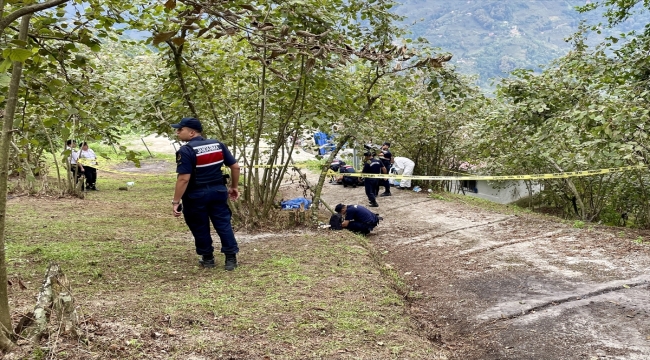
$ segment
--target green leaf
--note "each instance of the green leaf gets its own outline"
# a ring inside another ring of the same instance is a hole
[[[0,72],[4,72],[8,70],[11,66],[12,65],[12,61],[8,58],[4,58],[6,59],[1,63],[0,64]]]
[[[4,87],[9,85],[11,78],[8,74],[4,73],[0,74],[0,87]]]
[[[9,50],[8,55],[8,57],[13,61],[25,62],[32,54],[31,50],[25,49],[16,48],[12,49],[7,49]]]

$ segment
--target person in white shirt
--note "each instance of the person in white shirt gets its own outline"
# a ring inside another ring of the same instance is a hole
[[[91,165],[97,165],[96,156],[93,150],[89,148],[87,143],[83,141],[82,145],[81,150],[79,154],[79,158],[88,160],[81,160],[87,165],[83,167],[85,168],[86,185],[86,189],[89,190],[97,191],[96,185],[97,175],[97,169]]]
[[[399,175],[413,175],[414,167],[415,165],[413,161],[405,157],[393,157],[391,161],[392,167],[396,170]],[[411,184],[411,179],[401,179],[400,183],[398,188],[403,189],[410,188]]]
[[[70,166],[69,168],[75,179],[75,184],[78,182],[80,177],[84,175],[85,168],[82,164],[78,163],[79,155],[79,151],[76,150],[77,145],[74,140],[67,140],[66,145],[66,150],[70,150],[70,154],[67,159]],[[82,185],[82,190],[84,188]]]

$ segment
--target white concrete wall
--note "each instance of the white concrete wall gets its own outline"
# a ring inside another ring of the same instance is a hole
[[[529,196],[529,193],[524,181],[511,181],[495,182],[483,180],[479,180],[475,182],[478,193],[471,192],[465,189],[465,194],[469,196],[473,196],[503,204],[508,204]],[[542,185],[533,183],[532,188],[534,194],[538,193],[542,190]],[[461,183],[457,182],[453,186],[453,191],[456,192]]]

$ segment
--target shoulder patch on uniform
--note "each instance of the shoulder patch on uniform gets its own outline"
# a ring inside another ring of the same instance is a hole
[[[176,153],[176,163],[179,164],[180,164],[182,159],[182,155],[181,155],[180,151]]]

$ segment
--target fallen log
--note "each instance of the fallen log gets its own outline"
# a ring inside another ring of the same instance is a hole
[[[57,320],[59,321],[64,334],[69,334],[77,337],[77,315],[74,304],[74,300],[71,294],[68,280],[61,270],[58,264],[52,263],[48,268],[44,279],[37,296],[37,301],[33,311],[23,316],[16,327],[15,332],[19,334],[25,331],[27,334],[26,338],[30,339],[34,343],[38,343],[46,335],[48,335],[48,327],[53,309],[55,311]]]

